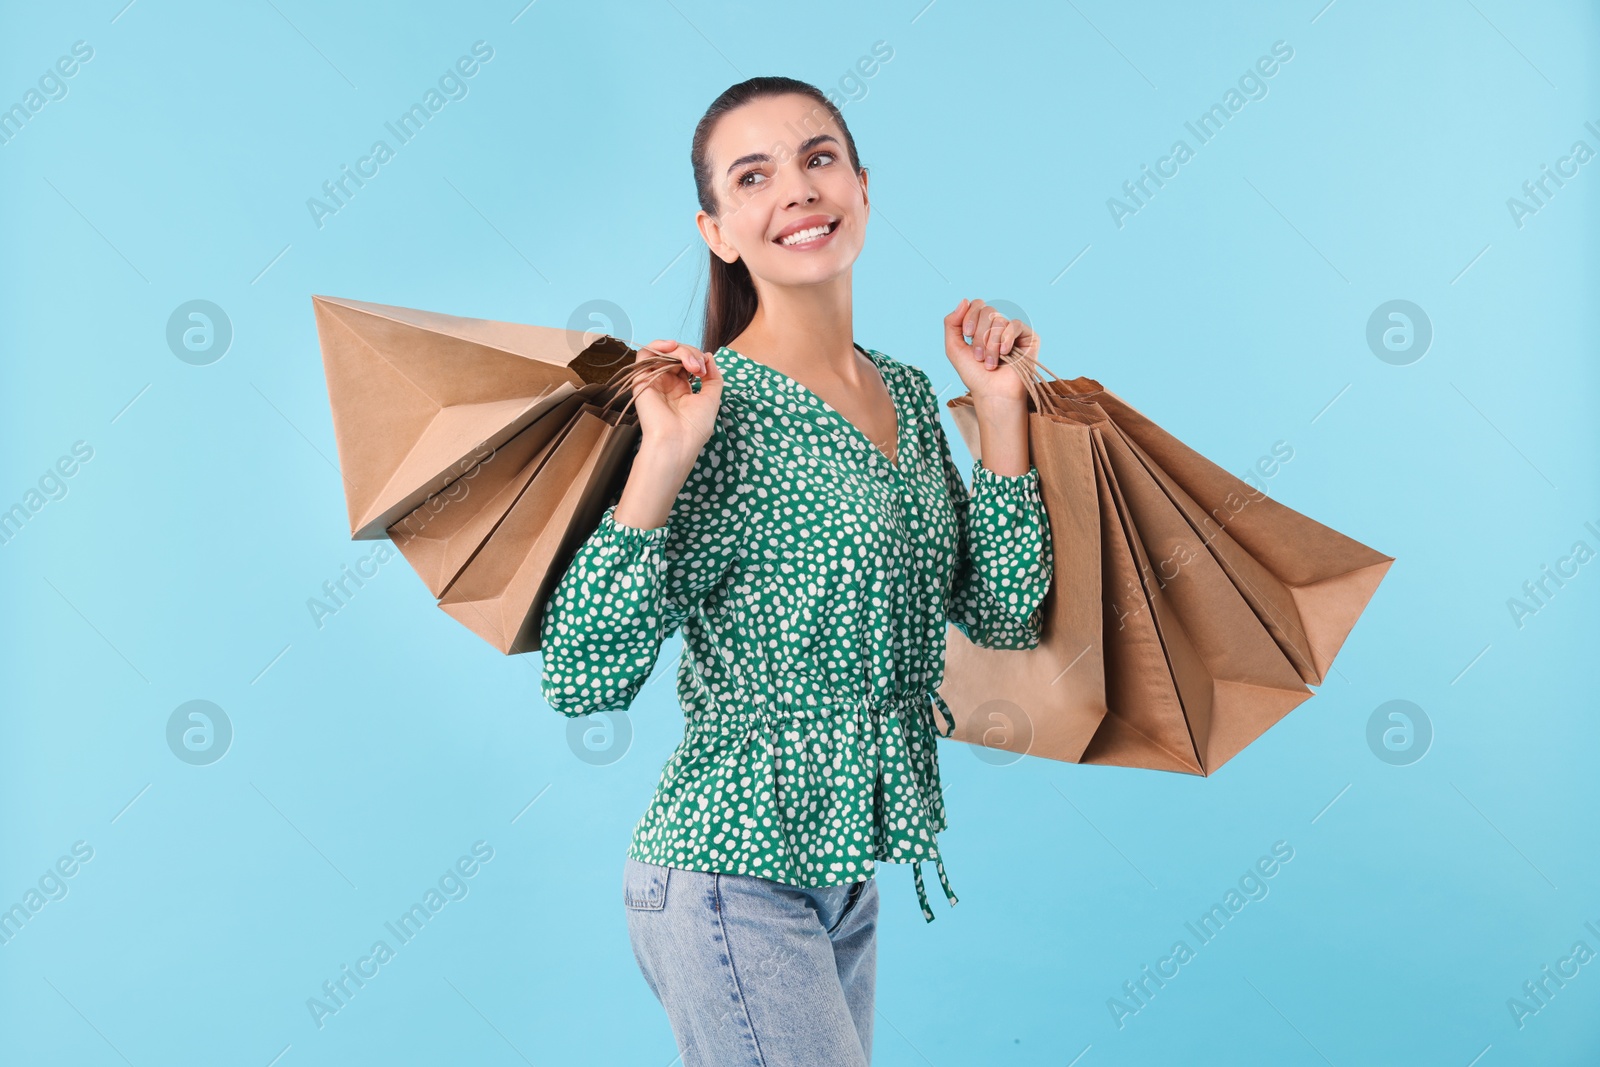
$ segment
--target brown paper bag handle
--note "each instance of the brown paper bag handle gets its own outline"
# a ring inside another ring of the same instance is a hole
[[[1095,379],[1080,376],[1074,379],[1063,379],[1037,359],[1024,356],[1015,349],[999,357],[1001,362],[1012,367],[1021,378],[1034,410],[1043,413],[1063,415],[1070,411],[1066,397],[1089,397],[1104,390],[1103,386]],[[1041,369],[1048,372],[1050,381],[1065,383],[1065,395],[1052,387],[1040,373]]]
[[[628,399],[619,412],[619,418],[625,417],[636,399],[639,389],[648,384],[661,374],[684,366],[680,357],[657,352],[646,347],[639,350],[634,362],[614,375],[607,384],[613,391],[601,406],[608,409],[623,395],[627,395]]]
[[[1063,379],[1036,358],[1029,358],[1014,350],[999,357],[1002,363],[1012,367],[1022,380],[1033,409],[1042,413],[1061,415],[1070,412],[1067,397],[1089,397],[1104,390],[1096,379],[1081,376],[1074,379]],[[607,384],[614,391],[601,406],[608,409],[625,393],[629,398],[619,412],[619,417],[625,417],[635,401],[639,390],[660,375],[682,367],[681,357],[643,348],[638,351],[635,361],[612,377]],[[1049,382],[1063,382],[1065,387],[1064,394],[1051,386]],[[1041,369],[1049,375],[1048,380],[1040,373]]]

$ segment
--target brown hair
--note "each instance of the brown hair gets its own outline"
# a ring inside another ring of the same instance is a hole
[[[692,142],[691,162],[700,207],[715,218],[722,217],[707,153],[708,140],[718,120],[726,113],[756,99],[792,93],[811,97],[825,110],[842,131],[853,174],[859,174],[861,169],[854,140],[837,106],[824,93],[811,84],[781,76],[766,76],[749,79],[725,89],[712,103],[696,126]],[[746,265],[741,258],[729,264],[708,248],[709,270],[701,343],[702,351],[712,352],[731,341],[751,323],[758,306],[758,295]]]

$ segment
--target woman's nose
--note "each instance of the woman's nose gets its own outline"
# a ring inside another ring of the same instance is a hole
[[[792,206],[796,204],[810,203],[816,200],[818,196],[814,184],[807,173],[800,171],[788,180],[784,188],[784,200],[785,206]]]

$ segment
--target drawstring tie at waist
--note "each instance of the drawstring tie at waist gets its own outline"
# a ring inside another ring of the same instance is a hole
[[[931,760],[935,739],[929,709],[929,694],[919,692],[885,698],[876,705],[863,701],[861,712],[868,727],[867,765],[873,782],[875,850],[877,859],[911,863],[918,901],[925,921],[930,922],[936,918],[928,900],[921,863],[934,860],[940,884],[950,905],[959,903],[951,887],[931,824],[932,810],[912,766],[904,729],[921,732]],[[949,737],[955,724],[947,706],[935,692],[932,696],[949,726]]]

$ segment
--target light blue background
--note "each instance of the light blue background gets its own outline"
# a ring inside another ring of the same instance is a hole
[[[1580,1065],[1600,1057],[1600,963],[1591,962],[1520,1029],[1506,1003],[1600,924],[1594,671],[1600,562],[1589,562],[1519,629],[1506,602],[1581,541],[1598,550],[1595,336],[1597,160],[1517,227],[1505,202],[1600,124],[1594,7],[1574,2],[1144,4],[733,4],[699,0],[406,5],[108,2],[8,5],[0,38],[0,105],[16,101],[79,39],[95,54],[0,152],[5,370],[0,506],[10,507],[79,439],[94,455],[0,552],[6,631],[0,748],[0,906],[16,901],[79,839],[95,854],[0,952],[0,1061],[82,1064],[670,1064],[673,1037],[631,959],[619,896],[625,842],[682,727],[669,681],[678,638],[631,713],[632,747],[611,763],[586,763],[540,695],[538,655],[505,658],[442,612],[398,556],[319,629],[306,602],[376,546],[350,540],[310,295],[318,293],[495,319],[559,325],[589,299],[624,307],[634,339],[697,338],[703,268],[687,155],[694,122],[719,91],[744,77],[781,72],[833,89],[880,40],[894,56],[840,95],[872,181],[874,224],[855,273],[858,339],[953,385],[938,321],[963,295],[1013,301],[1032,319],[1057,374],[1093,376],[1211,458],[1241,474],[1282,440],[1294,454],[1266,484],[1273,497],[1398,558],[1318,694],[1210,778],[1029,760],[992,767],[959,743],[942,748],[952,826],[942,838],[960,905],[924,925],[904,866],[884,866],[875,1064]],[[429,926],[319,1030],[305,1004],[478,840],[495,853]],[[495,54],[428,126],[320,229],[305,205],[479,39]],[[1121,229],[1105,204],[1280,39],[1295,51],[1266,87]],[[1210,944],[1119,1030],[1106,1002],[1156,960],[1278,840],[1295,856]],[[178,360],[164,340],[168,315],[192,298],[220,304],[235,330],[226,357],[204,367]],[[1391,298],[1415,301],[1433,322],[1432,348],[1410,366],[1380,361],[1364,340],[1368,315]],[[191,767],[167,748],[167,718],[193,698],[221,705],[236,731],[223,760]],[[1367,747],[1367,719],[1388,699],[1416,701],[1436,733],[1423,760],[1393,767]]]

